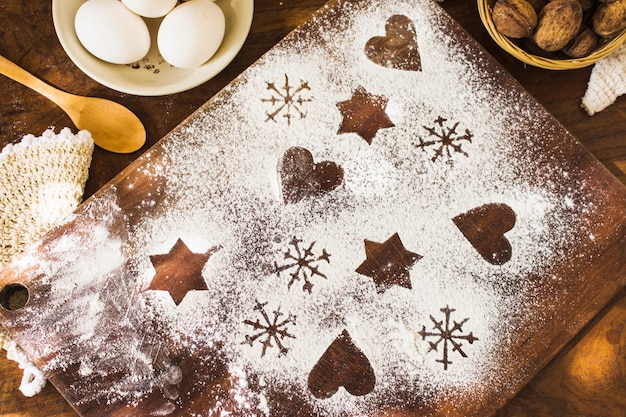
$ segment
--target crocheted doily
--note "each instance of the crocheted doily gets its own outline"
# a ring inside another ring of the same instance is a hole
[[[94,146],[93,140],[89,131],[81,131],[74,135],[69,128],[63,128],[57,136],[51,129],[44,132],[40,138],[28,134],[19,143],[6,145],[0,153],[0,243],[0,267],[24,250],[26,246],[38,240],[78,206],[82,200]],[[7,357],[19,363],[24,372],[20,389],[25,396],[32,396],[39,392],[45,384],[45,379],[39,369],[29,361],[27,357],[5,331],[0,326],[0,348],[7,350]]]
[[[606,108],[615,102],[618,97],[626,93],[626,43],[612,53],[595,64],[591,74],[586,92],[582,100],[582,106],[590,116]]]

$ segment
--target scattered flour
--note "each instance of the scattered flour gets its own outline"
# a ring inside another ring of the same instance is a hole
[[[409,397],[430,411],[441,401],[460,402],[467,396],[481,398],[511,382],[509,368],[516,358],[510,340],[542,329],[527,328],[528,316],[555,313],[537,308],[538,296],[549,296],[558,303],[558,277],[550,271],[564,262],[573,236],[587,236],[591,245],[594,224],[588,220],[597,210],[582,180],[573,188],[571,178],[582,179],[581,173],[562,171],[560,160],[542,156],[543,148],[563,132],[544,128],[552,120],[520,90],[499,82],[486,55],[449,34],[450,19],[430,0],[344,3],[337,6],[343,12],[331,21],[318,18],[310,23],[310,34],[289,37],[162,142],[161,159],[149,151],[138,170],[159,185],[159,194],[145,195],[142,204],[151,214],[134,219],[127,227],[118,227],[124,212],[114,202],[115,189],[96,198],[90,206],[110,202],[92,217],[103,216],[85,235],[76,232],[53,242],[57,256],[49,261],[50,295],[61,311],[75,311],[59,323],[58,331],[93,351],[78,359],[57,351],[49,369],[69,368],[77,360],[82,383],[68,387],[78,404],[103,398],[140,403],[143,394],[201,376],[181,375],[179,381],[164,381],[158,368],[166,362],[169,350],[198,345],[219,353],[241,385],[230,394],[246,415],[272,415],[275,386],[302,394],[299,400],[321,415],[368,415]],[[371,363],[377,379],[373,392],[358,398],[341,389],[329,399],[316,399],[307,390],[307,376],[320,357],[344,328]],[[316,161],[330,160],[344,168],[344,184],[325,195],[291,204],[282,203],[277,166],[284,152],[295,145],[310,150]],[[506,234],[513,248],[513,258],[499,267],[486,262],[450,220],[454,217],[489,202],[507,204],[516,214],[516,226]],[[178,307],[165,292],[146,291],[155,272],[148,256],[168,253],[179,237],[196,254],[220,245],[202,270],[208,290],[190,291]],[[407,16],[415,23],[423,71],[401,71],[375,65],[363,53],[363,46],[370,37],[384,35],[384,22],[395,13]],[[383,242],[397,232],[406,249],[422,256],[410,269],[411,289],[396,286],[378,293],[372,279],[354,271],[366,258],[364,240]],[[335,104],[347,100],[357,88],[388,98],[387,114],[396,126],[379,130],[370,145],[355,133],[337,133],[342,117]],[[453,309],[450,322],[467,320],[458,333],[479,338],[471,344],[461,341],[467,358],[449,348],[447,370],[441,364],[443,342],[435,352],[419,332],[433,330],[434,320],[445,320],[445,307]],[[316,256],[326,251],[331,257],[311,263],[326,277],[311,275],[312,291],[302,291],[303,279],[288,287],[290,269],[277,273],[276,267],[286,263],[285,252],[298,250],[290,241],[295,237]],[[435,147],[419,147],[429,128],[449,128],[458,123],[456,133],[471,131],[472,142],[433,161]],[[247,321],[263,320],[261,309],[271,319],[280,311],[279,321],[295,316],[283,329],[293,336],[279,340],[287,350],[282,356],[275,338],[262,356],[262,336],[246,344],[256,332]],[[289,102],[276,118],[267,118],[272,106],[267,98],[303,84],[303,103]],[[176,408],[184,401],[176,394],[151,415],[187,415]],[[119,371],[121,362],[131,364],[111,387],[98,384],[98,378]],[[81,257],[80,247],[97,251],[97,260]],[[135,192],[134,182],[119,182],[121,192]],[[218,408],[192,416],[230,415]],[[50,347],[42,343],[36,357],[47,357]],[[117,330],[102,331],[117,321]]]

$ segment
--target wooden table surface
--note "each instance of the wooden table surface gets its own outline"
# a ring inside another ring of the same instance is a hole
[[[257,0],[251,32],[240,54],[224,71],[212,80],[188,92],[160,97],[142,97],[116,92],[100,85],[83,74],[70,60],[61,47],[54,31],[51,14],[51,2],[10,0],[0,3],[0,53],[54,86],[72,93],[108,98],[127,106],[139,116],[147,130],[147,145],[135,154],[119,155],[95,149],[85,197],[92,194],[223,87],[323,4],[325,0]],[[581,416],[623,417],[626,412],[626,289],[622,291],[573,341],[510,402],[499,412],[499,416]],[[475,2],[466,0],[445,0],[443,6],[457,20],[540,102],[598,158],[621,182],[626,184],[626,98],[621,98],[609,108],[590,118],[580,107],[580,100],[586,89],[591,68],[557,72],[528,67],[501,51],[490,38],[480,22]],[[57,107],[46,99],[4,77],[0,77],[0,144],[18,142],[27,133],[40,134],[49,127],[61,128],[72,125],[68,117]],[[24,398],[18,389],[22,373],[16,364],[0,356],[0,417],[68,417],[77,415],[53,387],[48,385],[42,393],[32,398]]]

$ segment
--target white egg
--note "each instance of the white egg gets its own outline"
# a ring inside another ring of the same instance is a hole
[[[121,0],[125,6],[138,15],[149,18],[155,18],[164,16],[173,9],[177,2],[177,0]]]
[[[219,48],[223,40],[225,32],[225,17],[220,7],[210,0],[189,0],[177,6],[168,14],[164,18],[158,30],[157,39],[158,48],[163,58],[173,66],[183,68],[192,68],[201,65],[213,56]]]
[[[118,0],[88,0],[80,6],[75,17],[75,30],[78,38],[84,47],[93,55],[105,61],[117,64],[127,64],[135,62],[143,58],[148,52],[150,48],[150,34],[146,24],[141,17],[129,10]]]

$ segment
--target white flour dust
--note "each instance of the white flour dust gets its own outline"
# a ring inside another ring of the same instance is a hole
[[[509,345],[512,335],[524,332],[526,314],[538,314],[531,301],[542,286],[528,277],[548,277],[558,282],[549,272],[572,244],[567,236],[591,236],[593,225],[584,220],[597,209],[585,197],[585,183],[576,188],[563,186],[575,172],[560,171],[559,161],[537,156],[555,133],[542,127],[548,119],[533,101],[517,90],[512,91],[484,70],[489,58],[449,34],[447,16],[432,2],[391,0],[381,3],[344,3],[339,20],[312,22],[310,35],[289,38],[241,75],[235,84],[162,141],[162,159],[143,158],[146,176],[165,179],[159,195],[146,195],[142,204],[154,210],[134,223],[125,236],[102,237],[97,263],[107,271],[90,273],[95,290],[81,299],[56,298],[90,313],[67,317],[78,341],[95,350],[108,343],[94,333],[111,308],[98,292],[112,270],[125,274],[123,281],[134,301],[122,306],[137,309],[124,318],[129,329],[146,322],[167,332],[166,344],[202,344],[218,349],[243,385],[237,397],[250,415],[272,414],[272,386],[289,387],[304,397],[300,400],[322,415],[366,415],[409,395],[427,406],[436,405],[444,393],[452,399],[497,389],[515,356]],[[372,393],[354,397],[342,389],[326,400],[310,395],[306,381],[313,366],[344,329],[370,362],[377,379]],[[344,170],[342,185],[321,196],[286,205],[282,200],[277,166],[286,150],[295,146],[308,149],[316,161],[332,161]],[[489,203],[506,204],[516,213],[515,226],[505,234],[514,251],[510,261],[498,266],[485,261],[450,219]],[[190,292],[177,306],[166,292],[145,291],[155,274],[149,255],[167,254],[179,237],[195,254],[220,246],[202,269],[208,290]],[[128,360],[138,366],[112,388],[122,400],[137,400],[152,385],[139,388],[131,379],[154,377],[162,351],[158,339],[149,342],[129,334],[118,340],[112,355],[83,357],[79,373],[85,377],[114,370],[111,361]],[[421,72],[395,70],[372,63],[362,51],[369,38],[385,34],[385,20],[397,13],[414,21],[422,64]],[[366,258],[365,241],[383,243],[397,232],[405,248],[422,257],[409,267],[411,288],[396,285],[379,292],[371,277],[354,272]],[[387,99],[386,113],[395,126],[378,130],[370,145],[355,132],[337,133],[343,118],[336,103],[347,101],[358,88]],[[68,294],[82,284],[75,274],[90,260],[77,258],[55,274],[51,292]],[[449,344],[444,368],[444,341],[433,351],[431,343],[437,342],[436,323],[448,320],[462,346],[463,355]],[[468,131],[472,139],[435,153],[442,141],[434,132],[453,139]],[[110,395],[106,387],[94,385],[71,388],[86,397]],[[311,257],[299,274],[290,263],[307,248]],[[50,367],[67,367],[68,358],[60,354]],[[175,414],[175,397],[158,415]],[[133,182],[119,184],[133,190]],[[272,97],[284,100],[279,108]],[[205,415],[220,415],[217,409]]]

